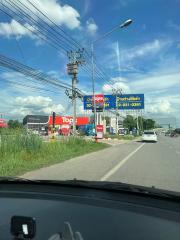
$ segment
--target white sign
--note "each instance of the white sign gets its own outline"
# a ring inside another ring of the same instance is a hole
[[[98,139],[102,139],[103,137],[103,132],[97,132],[97,137]]]

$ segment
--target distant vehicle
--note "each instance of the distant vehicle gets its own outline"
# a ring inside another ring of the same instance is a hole
[[[170,137],[177,137],[178,135],[174,130],[172,133],[171,131]]]
[[[128,128],[119,128],[118,133],[120,136],[124,136],[124,135],[128,134]]]
[[[166,133],[165,131],[165,136],[170,136],[171,134],[170,130],[169,132],[168,130]]]
[[[155,131],[151,130],[147,130],[146,132],[145,130],[142,136],[142,141],[149,142],[157,142],[157,135]]]

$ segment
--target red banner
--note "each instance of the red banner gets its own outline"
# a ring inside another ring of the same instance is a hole
[[[60,125],[67,124],[72,125],[73,121],[73,117],[71,116],[56,116],[55,119],[55,125]],[[76,123],[77,127],[79,125],[85,125],[89,123],[89,117],[77,117],[76,119]],[[51,125],[53,124],[52,116],[50,116],[49,119],[48,124]]]

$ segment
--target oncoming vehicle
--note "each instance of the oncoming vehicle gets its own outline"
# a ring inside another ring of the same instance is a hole
[[[157,142],[157,136],[156,132],[152,130],[147,130],[149,131],[144,131],[144,132],[142,136],[142,141],[147,142]]]

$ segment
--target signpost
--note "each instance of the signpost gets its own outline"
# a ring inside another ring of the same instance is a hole
[[[92,112],[94,112],[94,105],[93,107],[94,103],[95,102],[96,111],[97,112],[103,112],[104,106],[104,95],[102,94],[96,94],[95,97],[95,101],[94,100],[94,98],[92,95],[91,98],[91,104],[92,108],[91,106]]]
[[[103,125],[98,125],[96,126],[96,130],[97,136],[95,136],[99,139],[102,139],[103,137]]]

